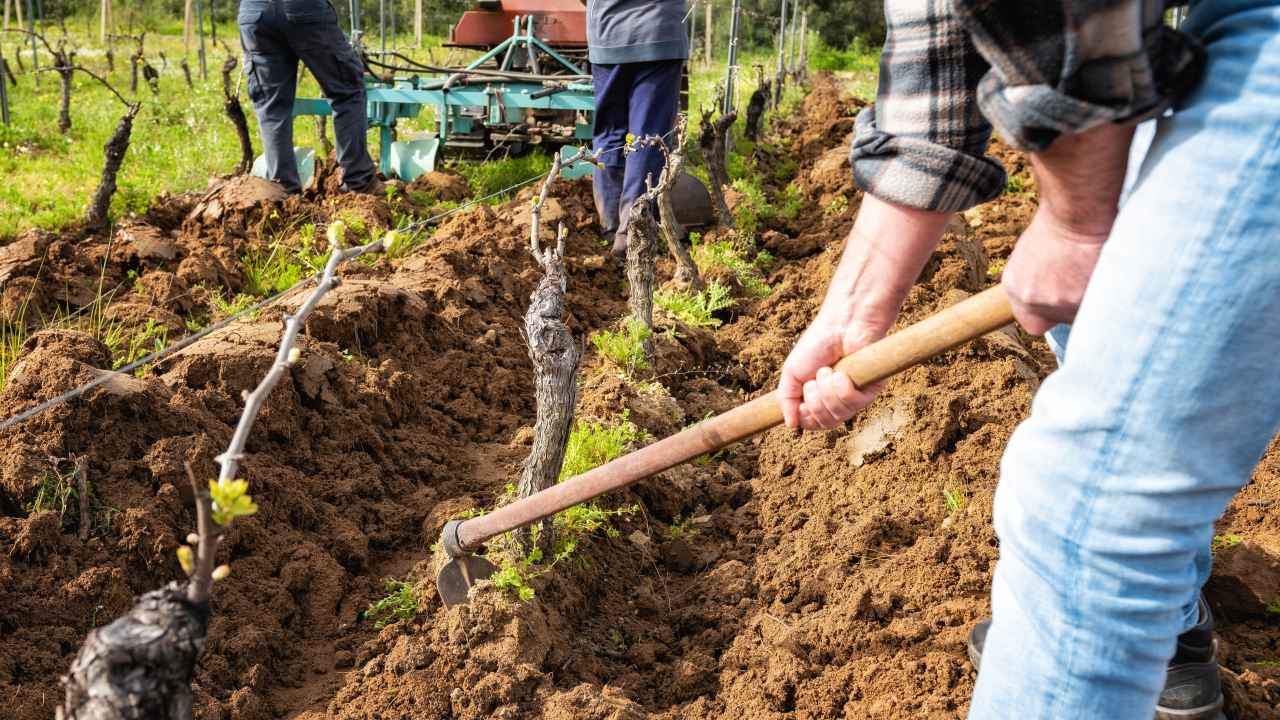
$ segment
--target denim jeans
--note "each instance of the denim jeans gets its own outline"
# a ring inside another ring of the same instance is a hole
[[[1151,720],[1178,634],[1189,626],[1189,610],[1208,575],[1213,524],[1249,475],[1280,426],[1280,124],[1280,6],[1257,0],[1200,0],[1183,28],[1203,39],[1209,62],[1203,82],[1170,117],[1162,118],[1092,277],[1070,336],[1064,364],[1043,383],[1028,419],[1017,429],[1004,456],[994,512],[1001,553],[992,585],[993,616],[969,718]]]
[[[300,190],[293,140],[293,114],[299,59],[310,70],[333,107],[335,143],[338,161],[343,166],[343,184],[350,189],[361,190],[373,180],[376,172],[366,144],[368,127],[362,65],[339,27],[335,10],[326,0],[242,0],[238,16],[249,92],[259,124],[269,178],[279,182],[290,194]]]
[[[621,149],[629,132],[637,138],[656,135],[665,138],[673,129],[678,108],[683,59],[610,65],[592,65],[592,74],[597,111],[593,136],[593,149],[601,154],[602,168],[596,169],[593,181],[594,197],[604,236],[609,240],[620,225],[627,207],[646,190],[645,180],[648,175],[656,183],[664,165],[662,151],[655,147],[645,147],[624,156]]]

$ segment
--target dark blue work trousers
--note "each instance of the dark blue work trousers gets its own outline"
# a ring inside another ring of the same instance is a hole
[[[326,0],[242,0],[238,16],[249,92],[259,124],[269,176],[291,193],[301,190],[293,147],[293,114],[299,59],[310,70],[333,107],[337,157],[343,168],[343,183],[348,189],[362,190],[375,178],[375,168],[368,151],[366,103],[362,64],[339,27],[336,12]]]
[[[608,65],[592,64],[592,73],[596,109],[593,145],[604,167],[596,170],[594,176],[594,193],[596,206],[606,239],[612,241],[632,202],[646,191],[645,177],[656,183],[664,165],[663,152],[657,147],[646,147],[625,156],[622,150],[628,132],[638,138],[657,135],[670,142],[678,107],[683,59]]]

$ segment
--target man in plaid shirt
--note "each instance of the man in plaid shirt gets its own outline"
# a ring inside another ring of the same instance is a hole
[[[1280,202],[1280,4],[1275,0],[1199,0],[1178,32],[1164,25],[1165,3],[1154,0],[886,0],[887,33],[877,105],[860,114],[851,154],[854,177],[866,194],[821,309],[784,364],[780,386],[781,405],[789,427],[833,428],[870,402],[878,388],[858,388],[830,368],[837,359],[885,335],[938,241],[950,214],[996,197],[1006,185],[1002,167],[984,154],[993,127],[1006,142],[1029,153],[1041,202],[1004,270],[1003,281],[1020,324],[1031,333],[1047,333],[1061,366],[1043,383],[1028,419],[1015,432],[1004,457],[993,513],[1002,551],[992,584],[993,621],[978,624],[970,636],[970,656],[980,667],[970,718],[1221,718],[1222,703],[1210,614],[1198,592],[1208,576],[1214,523],[1280,428],[1280,260]],[[1149,149],[1133,142],[1135,124],[1154,117],[1156,127]]]

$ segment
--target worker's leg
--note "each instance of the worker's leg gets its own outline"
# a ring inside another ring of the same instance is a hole
[[[628,124],[629,131],[638,138],[656,136],[668,143],[675,142],[672,134],[678,110],[683,60],[669,60],[636,64]],[[627,157],[620,207],[625,220],[626,210],[632,202],[646,191],[646,178],[656,185],[664,165],[664,156],[660,148],[647,145]]]
[[[1214,522],[1255,465],[1280,424],[1280,376],[1274,365],[1280,350],[1280,205],[1273,200],[1280,176],[1280,29],[1280,7],[1239,1],[1198,4],[1188,25],[1205,41],[1210,60],[1203,84],[1176,115],[1164,121],[1097,267],[1074,325],[1064,366],[1044,381],[1028,420],[1016,431],[1005,456],[994,511],[1002,552],[993,583],[994,622],[986,641],[970,718],[1095,718],[1150,720],[1179,634],[1187,628],[1189,608],[1207,571],[1205,551],[1213,535]]]
[[[258,120],[267,168],[267,177],[279,183],[290,194],[301,190],[293,147],[293,108],[296,89],[297,59],[281,31],[283,21],[268,3],[246,3],[241,6],[239,14],[241,43],[244,50],[248,92]]]
[[[325,0],[313,0],[320,9],[307,12],[302,4],[298,4],[298,17],[290,17],[289,41],[292,48],[317,80],[334,111],[334,129],[337,158],[343,169],[343,185],[346,189],[360,191],[375,181],[375,166],[369,154],[367,137],[368,125],[363,69],[359,59],[339,27],[336,14]]]
[[[628,129],[631,88],[629,66],[624,64],[605,65],[592,64],[592,77],[596,110],[593,134],[593,149],[599,156],[601,166],[596,169],[593,179],[593,193],[603,238],[611,245],[619,226],[619,204],[621,199],[625,160],[622,149]]]

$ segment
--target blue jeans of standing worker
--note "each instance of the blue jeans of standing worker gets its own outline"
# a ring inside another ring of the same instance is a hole
[[[993,624],[987,637],[969,718],[1151,720],[1178,634],[1191,625],[1193,601],[1208,576],[1214,522],[1249,476],[1280,424],[1280,201],[1280,9],[1273,0],[1200,0],[1183,28],[1203,39],[1209,62],[1203,83],[1171,117],[1163,118],[1100,258],[1071,331],[1064,364],[1042,384],[1028,420],[1017,429],[1005,454],[994,511],[1001,552],[993,583]]]
[[[591,66],[596,108],[593,144],[603,166],[594,172],[593,189],[597,211],[605,239],[612,242],[631,205],[646,190],[645,179],[650,176],[655,184],[664,164],[661,149],[647,146],[625,155],[622,150],[628,133],[636,137],[659,136],[670,142],[678,107],[683,60],[659,61]]]
[[[343,186],[361,191],[375,179],[375,167],[368,153],[366,104],[362,64],[339,27],[335,10],[326,0],[242,0],[238,16],[249,92],[259,123],[269,178],[281,184],[288,193],[300,191],[293,141],[293,114],[299,59],[310,70],[333,107],[336,155],[343,168]]]

